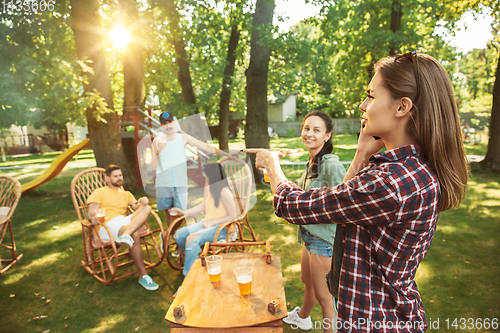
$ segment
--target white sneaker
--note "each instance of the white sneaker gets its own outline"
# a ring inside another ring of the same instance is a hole
[[[290,312],[288,312],[288,316],[282,320],[284,322],[291,325],[292,325],[292,329],[301,328],[299,329],[306,330],[310,330],[313,328],[313,324],[311,319],[310,316],[304,319],[298,316],[298,312],[300,311],[300,307],[296,307],[295,309]]]

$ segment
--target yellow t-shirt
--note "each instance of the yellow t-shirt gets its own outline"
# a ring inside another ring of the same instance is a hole
[[[221,218],[227,215],[227,212],[222,202],[222,200],[219,200],[219,206],[215,208],[215,202],[209,190],[208,193],[205,204],[205,212],[204,221],[209,221]]]
[[[89,196],[87,200],[87,204],[94,203],[99,203],[101,208],[105,209],[105,223],[117,216],[126,215],[128,204],[132,201],[136,201],[136,200],[132,193],[128,191],[122,189],[114,190],[106,186],[107,187],[100,188],[96,190]]]

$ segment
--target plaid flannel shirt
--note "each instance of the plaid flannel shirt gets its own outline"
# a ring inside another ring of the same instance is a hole
[[[418,332],[427,330],[425,314],[420,296],[414,278],[419,264],[427,254],[436,229],[438,214],[438,183],[419,146],[410,145],[370,156],[370,164],[350,180],[332,188],[325,187],[305,192],[288,180],[278,184],[274,198],[274,207],[277,215],[294,224],[316,224],[341,223],[344,252],[340,277],[338,323],[339,332]]]

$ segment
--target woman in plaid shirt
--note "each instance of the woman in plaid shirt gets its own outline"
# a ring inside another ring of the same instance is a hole
[[[341,332],[424,332],[427,328],[425,313],[414,277],[419,264],[427,254],[435,231],[439,212],[458,207],[464,197],[468,176],[468,167],[462,142],[458,112],[449,76],[440,63],[430,56],[414,51],[401,56],[384,58],[375,64],[375,74],[367,88],[367,97],[359,107],[363,113],[362,128],[355,157],[342,183],[335,187],[303,191],[285,177],[279,166],[279,153],[265,150],[247,150],[247,152],[257,152],[256,167],[267,169],[273,191],[276,214],[294,224],[324,224],[335,223],[341,226],[340,245],[341,263],[334,259],[329,277],[330,292],[338,298],[338,321],[332,324]],[[334,279],[337,268],[340,274],[338,283]],[[334,252],[340,246],[336,238]],[[385,146],[387,151],[379,152]]]

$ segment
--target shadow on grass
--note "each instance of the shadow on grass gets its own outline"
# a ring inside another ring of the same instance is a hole
[[[150,332],[169,331],[170,326],[164,317],[171,303],[171,297],[183,280],[182,273],[171,269],[166,262],[148,272],[161,287],[158,291],[148,292],[138,285],[136,275],[107,286],[100,283],[83,270],[79,264],[83,257],[81,228],[69,194],[69,183],[78,170],[69,170],[31,193],[23,195],[13,218],[13,226],[18,252],[24,254],[24,258],[8,272],[0,277],[0,332],[136,332]],[[428,319],[440,320],[442,329],[445,318],[499,318],[499,268],[498,241],[500,214],[500,176],[475,172],[466,199],[459,209],[442,213],[438,222],[438,229],[429,253],[417,272],[417,281],[426,310]],[[248,214],[252,225],[261,240],[272,239],[272,253],[281,257],[288,311],[302,304],[303,287],[300,277],[300,261],[301,247],[296,241],[298,227],[286,224],[275,216],[272,206],[272,195],[268,186],[258,185],[258,202]],[[322,320],[320,306],[316,305],[311,315],[313,322]],[[300,170],[291,169],[286,171],[293,181],[300,176]],[[284,332],[298,332],[288,325],[284,325]],[[264,252],[260,247],[254,252]]]
[[[170,326],[163,318],[167,311],[173,294],[182,281],[182,274],[169,268],[166,262],[148,272],[160,286],[160,290],[152,292],[144,289],[138,284],[138,276],[133,276],[106,286],[97,281],[80,266],[83,255],[81,228],[68,190],[58,190],[62,188],[68,189],[72,176],[55,178],[54,183],[47,183],[33,192],[22,196],[13,218],[13,227],[18,253],[24,253],[23,259],[8,272],[0,277],[0,311],[2,315],[0,322],[0,332],[59,332],[67,328],[67,332],[130,332],[139,327],[141,331],[168,331]]]

